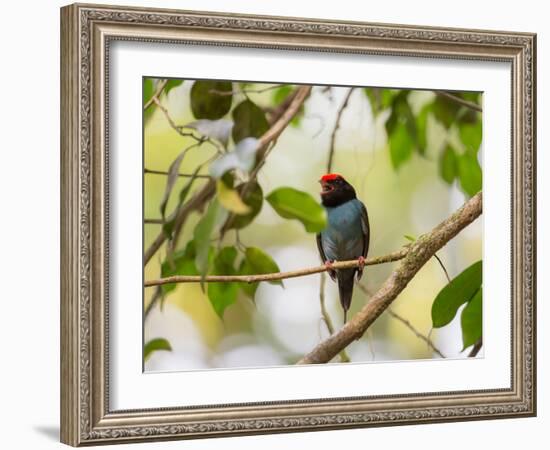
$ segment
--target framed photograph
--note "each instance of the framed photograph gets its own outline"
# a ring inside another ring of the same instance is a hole
[[[536,269],[535,142],[536,35],[528,33],[454,29],[75,4],[61,9],[61,170],[62,174],[61,441],[74,446],[96,444],[532,416],[536,414],[535,283]]]

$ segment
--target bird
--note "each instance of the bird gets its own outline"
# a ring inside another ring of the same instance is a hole
[[[347,321],[347,313],[350,307],[353,293],[354,278],[360,279],[362,275],[366,258],[369,250],[370,234],[369,218],[366,207],[357,197],[356,192],[352,185],[347,182],[342,175],[335,173],[330,173],[322,176],[320,181],[322,189],[320,194],[321,202],[327,213],[327,225],[316,237],[319,254],[332,280],[337,282],[340,302],[344,312],[344,325]],[[332,264],[336,261],[353,260],[358,259],[358,267],[347,269],[333,269]]]

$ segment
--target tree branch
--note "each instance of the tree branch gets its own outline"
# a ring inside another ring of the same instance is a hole
[[[265,134],[260,137],[258,146],[259,148],[257,156],[258,166],[260,166],[267,155],[268,144],[277,140],[277,139],[298,112],[301,107],[311,92],[312,86],[305,85],[298,87],[294,96],[286,109],[281,115],[266,132]]]
[[[199,209],[215,194],[215,180],[209,180],[197,194],[196,194],[180,208],[172,213],[165,221],[169,222],[175,218],[175,222],[185,221],[186,219],[192,211]],[[167,238],[165,231],[161,230],[153,242],[149,246],[144,255],[144,265],[148,263]]]
[[[337,112],[335,123],[331,136],[329,152],[328,160],[327,165],[327,173],[331,173],[332,169],[335,147],[336,134],[339,128],[341,119],[343,112],[347,106],[352,93],[353,93],[354,88],[350,88],[348,92],[344,98],[344,100]]]
[[[256,164],[249,176],[249,181],[244,187],[240,195],[243,200],[248,195],[250,187],[254,184],[251,182],[256,180],[259,172],[263,166],[267,157],[278,137],[298,112],[313,88],[310,86],[301,86],[292,93],[287,96],[290,100],[286,109],[278,112],[278,117],[270,128],[259,140],[258,148],[256,156]],[[231,224],[235,217],[235,213],[230,213],[221,232],[222,239],[227,229],[227,224]],[[273,143],[271,147],[268,144]]]
[[[477,356],[482,347],[482,339],[480,338],[474,345],[468,355],[469,358],[473,358]]]
[[[254,176],[256,176],[267,155],[268,144],[276,140],[288,125],[303,103],[311,91],[311,86],[301,86],[296,92],[288,107],[259,140],[257,155],[257,165],[253,172]],[[168,217],[167,222],[175,218],[175,226],[180,227],[192,211],[202,208],[212,197],[215,193],[216,189],[216,184],[214,180],[210,179],[196,195],[188,202]],[[144,266],[148,262],[165,241],[167,237],[165,232],[162,230],[146,251],[144,255]]]
[[[151,224],[158,225],[162,225],[165,223],[162,218],[157,219],[155,218],[145,218],[144,220],[144,224]]]
[[[263,281],[274,281],[305,276],[324,272],[328,270],[326,265],[307,268],[292,271],[250,275],[212,275],[204,277],[191,275],[177,275],[159,279],[146,281],[143,287],[148,287],[166,284],[176,283],[205,282],[236,282],[253,283]],[[374,265],[397,261],[404,258],[409,250],[408,246],[388,255],[372,258],[365,259],[365,265]],[[358,267],[358,260],[351,260],[347,261],[338,261],[331,264],[330,270]]]
[[[178,173],[177,175],[178,177],[193,178],[191,177],[198,178],[208,179],[212,177],[211,176],[206,174],[196,174]],[[144,173],[146,174],[165,175],[169,175],[170,174],[166,171],[154,170],[152,169],[144,168]]]
[[[480,191],[451,216],[441,223],[430,232],[422,236],[411,245],[405,257],[399,265],[365,306],[347,323],[338,331],[315,347],[312,351],[303,357],[298,363],[303,364],[324,363],[329,361],[350,343],[360,338],[374,321],[379,317],[405,288],[409,282],[430,258],[441,248],[482,213],[482,195]]]
[[[436,94],[449,99],[459,104],[475,111],[482,112],[482,107],[475,103],[469,101],[457,96],[445,91],[438,90],[434,92],[436,93]]]

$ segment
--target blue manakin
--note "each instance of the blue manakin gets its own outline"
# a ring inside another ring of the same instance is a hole
[[[355,190],[341,175],[332,173],[323,176],[319,181],[322,187],[321,196],[322,204],[326,210],[328,219],[327,227],[321,233],[317,234],[317,245],[321,258],[328,268],[328,272],[333,281],[337,281],[339,292],[340,302],[344,311],[344,323],[346,323],[348,311],[351,303],[355,275],[358,281],[362,274],[369,247],[370,233],[368,215],[365,205],[357,198]],[[348,269],[331,269],[333,262],[358,259],[359,267]]]

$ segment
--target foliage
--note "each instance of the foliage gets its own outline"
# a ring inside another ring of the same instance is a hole
[[[327,221],[326,213],[325,209],[321,207],[317,201],[312,198],[310,194],[290,187],[282,187],[271,192],[266,199],[280,216],[287,219],[295,219],[301,222],[308,233],[317,233],[321,231],[325,228]]]
[[[206,80],[202,81],[199,80],[194,83],[190,94],[190,99],[192,112],[195,118],[200,119],[208,119],[213,120],[222,118],[231,108],[233,97],[230,93],[232,92],[232,83],[227,81],[210,81]]]
[[[450,323],[456,315],[458,310],[462,305],[466,304],[461,316],[461,322],[463,338],[463,349],[473,344],[482,336],[482,261],[478,261],[466,269],[452,280],[439,292],[434,301],[432,307],[432,323],[434,328],[440,328]]]
[[[207,274],[209,267],[209,254],[211,245],[210,243],[211,237],[218,227],[219,229],[227,217],[228,212],[223,208],[218,200],[214,199],[210,204],[206,212],[202,217],[195,228],[193,233],[196,250],[195,261],[196,266],[199,273],[203,278]]]
[[[257,176],[265,149],[260,149],[260,138],[270,128],[276,108],[289,103],[296,90],[294,85],[274,85],[254,91],[255,84],[210,80],[197,80],[190,86],[189,103],[194,119],[185,125],[175,127],[187,144],[167,168],[164,190],[159,206],[163,231],[175,247],[166,251],[161,266],[161,276],[182,275],[220,275],[249,275],[279,272],[279,265],[265,249],[240,244],[238,232],[253,223],[262,210],[265,200],[281,219],[301,222],[307,233],[318,233],[327,225],[326,211],[312,195],[290,186],[277,186],[266,195]],[[481,113],[465,106],[458,99],[480,106],[481,96],[477,93],[445,93],[435,92],[420,104],[411,101],[411,89],[364,88],[365,100],[369,102],[374,118],[383,120],[387,138],[388,156],[394,171],[403,171],[414,157],[431,158],[430,127],[438,126],[446,130],[445,142],[436,151],[435,163],[442,181],[450,185],[456,184],[467,196],[474,196],[482,187],[482,172],[479,162],[479,151],[482,140]],[[463,349],[481,340],[482,322],[482,264],[480,260],[466,269],[446,285],[434,300],[431,312],[434,329],[447,325],[464,305],[461,315]],[[259,283],[223,283],[200,284],[218,318],[223,320],[225,312],[242,295],[254,301]],[[213,187],[213,196],[207,197],[199,210],[191,239],[179,245],[175,221],[176,214],[193,193],[198,184],[204,186],[201,178],[208,177]],[[165,100],[169,93],[183,85],[185,81],[176,79],[164,80],[144,78],[142,88],[145,123],[157,107],[152,99],[156,92],[159,100]],[[206,142],[215,151],[214,156],[196,167],[182,185],[178,184],[182,164],[191,150],[201,152]],[[165,339],[155,339],[145,344],[145,360],[154,351],[172,349]],[[299,128],[306,114],[303,104],[290,123]],[[176,284],[166,284],[159,287],[162,298],[176,289]],[[235,243],[229,242],[226,236],[229,231],[235,232]],[[411,242],[413,237],[405,236]]]
[[[262,274],[279,272],[279,268],[277,264],[269,255],[259,248],[253,247],[248,247],[245,252],[245,255],[241,263],[239,270],[239,274],[243,275]],[[241,283],[241,288],[245,294],[249,296],[253,301],[254,299],[255,293],[259,283]],[[270,282],[273,284],[283,285],[282,280]]]
[[[162,338],[156,338],[147,342],[144,347],[144,361],[148,360],[153,352],[162,350],[165,351],[172,351],[171,346],[167,340]]]
[[[238,294],[238,284],[234,283],[209,283],[207,291],[208,296],[213,308],[219,317],[223,319],[223,315],[226,308],[235,302]],[[214,260],[211,274],[216,275],[233,275],[237,273],[235,266],[235,261],[237,257],[237,251],[235,247],[223,247],[217,254]]]
[[[250,100],[247,99],[239,104],[233,111],[232,116],[235,124],[233,128],[232,134],[234,142],[238,142],[248,137],[259,138],[268,130],[269,126],[268,122],[262,109]]]
[[[370,103],[372,112],[375,117],[385,111],[389,111],[385,126],[388,137],[389,156],[394,169],[399,170],[416,153],[422,157],[426,157],[426,149],[429,144],[427,136],[428,126],[431,121],[437,122],[446,130],[447,138],[438,157],[439,170],[442,180],[451,185],[457,180],[462,191],[469,196],[475,195],[482,187],[482,172],[478,160],[478,154],[482,138],[482,120],[481,113],[461,104],[457,100],[465,100],[479,107],[480,93],[465,92],[459,93],[435,92],[432,98],[424,103],[416,114],[410,104],[411,90],[402,90],[375,88],[365,88],[364,92]],[[458,134],[460,142],[460,148],[453,147],[452,134]]]

